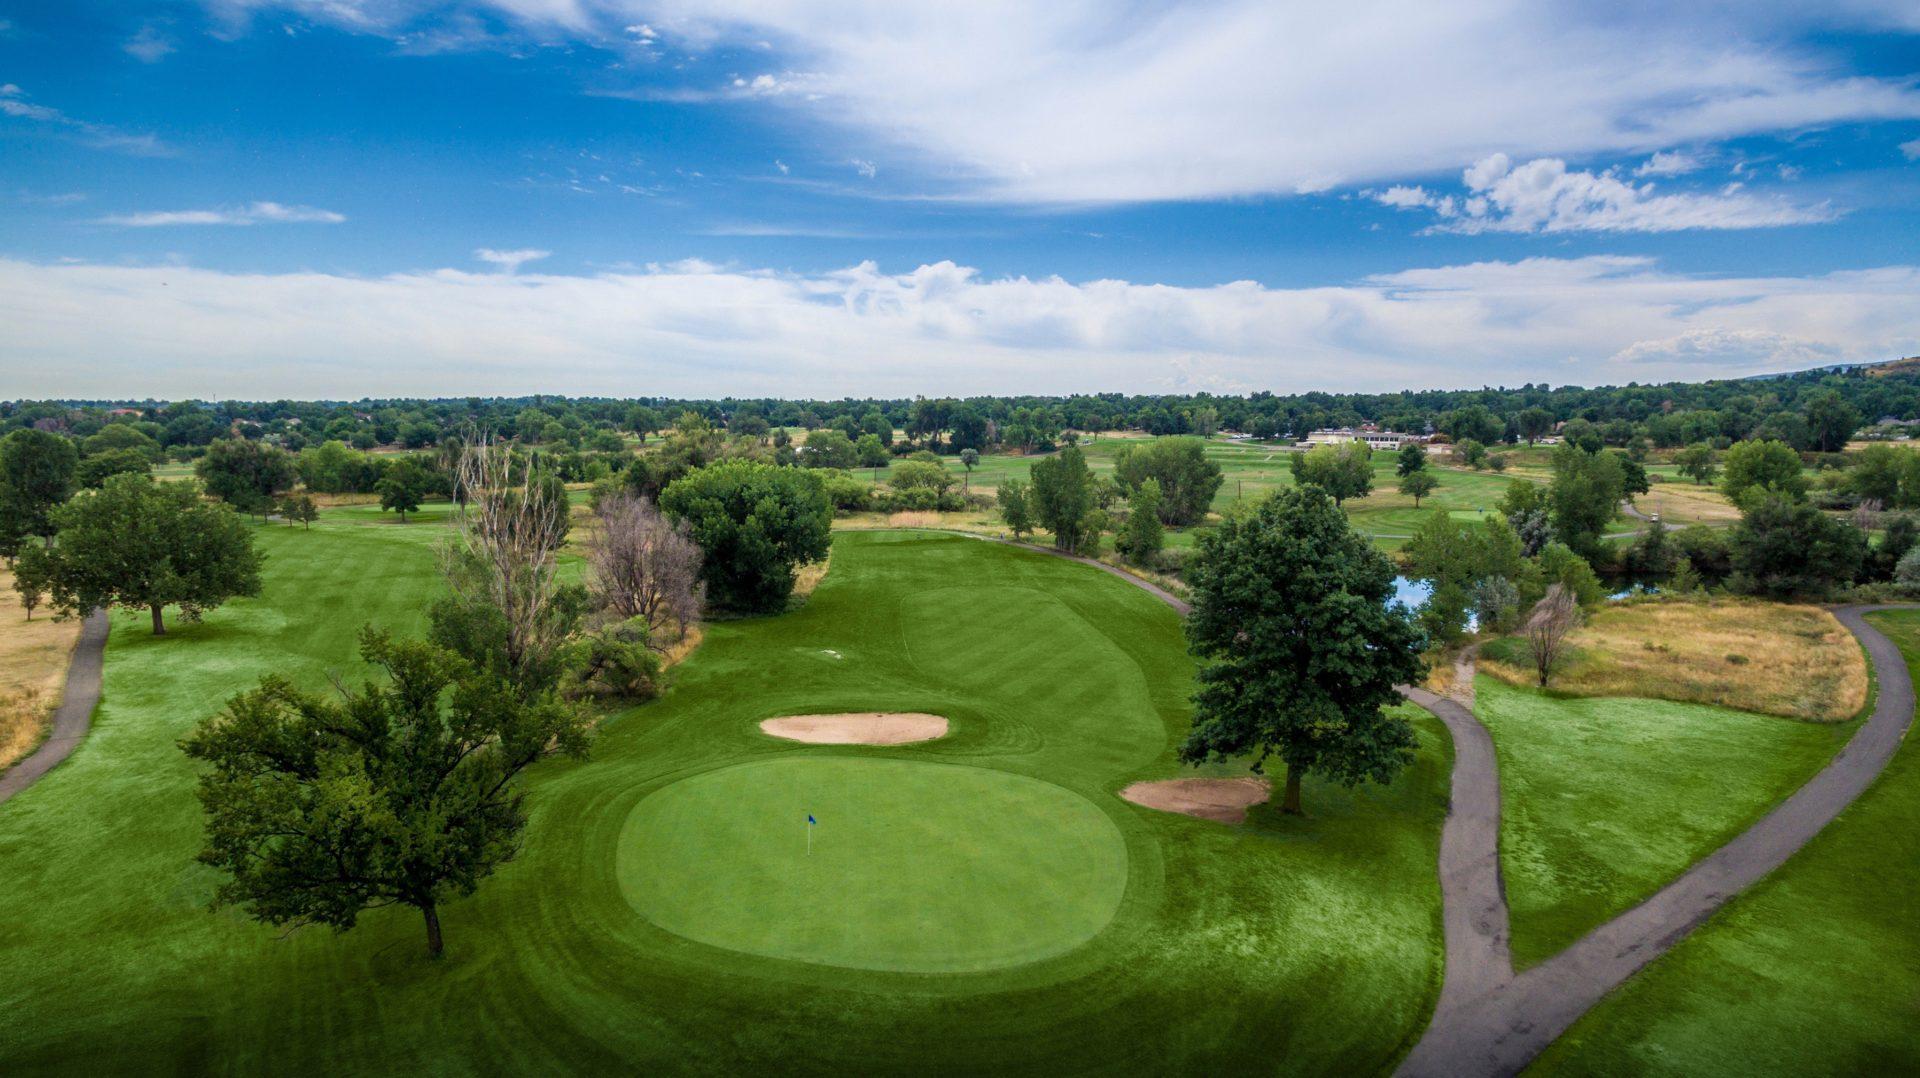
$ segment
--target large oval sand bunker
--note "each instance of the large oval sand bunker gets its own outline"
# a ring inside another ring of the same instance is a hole
[[[1173,812],[1226,823],[1242,823],[1249,808],[1269,800],[1271,788],[1267,780],[1259,778],[1188,778],[1151,782],[1136,782],[1120,791],[1120,796],[1130,802],[1161,811]]]
[[[898,745],[937,739],[948,733],[948,720],[941,716],[923,713],[858,712],[777,717],[760,722],[760,729],[771,736],[812,744]]]
[[[640,800],[622,830],[616,875],[632,908],[661,929],[704,944],[752,954],[844,967],[907,972],[966,972],[1014,966],[1062,954],[1087,942],[1112,920],[1127,888],[1126,842],[1106,813],[1080,794],[1041,780],[983,768],[884,758],[785,754],[691,776]]]

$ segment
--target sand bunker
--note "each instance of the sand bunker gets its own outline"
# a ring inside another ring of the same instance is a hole
[[[1123,799],[1153,809],[1178,813],[1225,823],[1244,823],[1248,807],[1267,801],[1271,792],[1270,784],[1263,778],[1236,778],[1232,779],[1192,778],[1130,784],[1119,793]]]
[[[936,739],[948,732],[948,721],[944,717],[922,713],[888,713],[864,712],[791,716],[768,719],[759,724],[762,731],[772,736],[811,744],[844,744],[897,745]]]

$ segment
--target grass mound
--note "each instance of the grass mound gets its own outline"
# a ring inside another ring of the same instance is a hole
[[[1634,905],[1741,831],[1811,777],[1851,735],[1854,726],[1800,723],[1725,709],[1655,700],[1559,698],[1480,677],[1475,712],[1491,733],[1497,750],[1502,795],[1501,862],[1510,907],[1512,952],[1517,966],[1529,966],[1555,954],[1595,927]]]

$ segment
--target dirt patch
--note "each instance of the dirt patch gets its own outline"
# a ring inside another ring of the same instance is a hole
[[[1226,823],[1244,823],[1248,808],[1267,801],[1271,793],[1270,783],[1264,778],[1191,778],[1133,783],[1120,791],[1121,798],[1145,807]]]
[[[80,619],[57,620],[43,605],[28,622],[14,587],[12,573],[0,567],[0,772],[32,751],[43,738],[53,709],[59,704],[68,663],[80,631]]]
[[[812,744],[845,744],[898,745],[937,739],[948,732],[948,721],[944,717],[923,713],[888,713],[866,712],[775,717],[759,723],[761,730],[771,736]]]

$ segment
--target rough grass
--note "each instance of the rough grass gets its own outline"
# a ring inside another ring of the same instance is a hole
[[[312,529],[260,528],[267,591],[156,640],[123,618],[108,645],[106,690],[95,731],[71,761],[0,812],[0,1073],[909,1072],[1243,1072],[1287,1066],[1312,1073],[1386,1071],[1426,1024],[1441,971],[1436,855],[1449,763],[1444,733],[1421,717],[1418,762],[1391,787],[1307,786],[1308,820],[1260,809],[1238,828],[1142,809],[1114,796],[1131,781],[1185,774],[1171,751],[1188,726],[1192,670],[1172,611],[1092,567],[964,538],[883,533],[837,535],[833,567],[806,605],[781,617],[715,622],[659,700],[603,722],[590,761],[541,764],[526,782],[532,818],[521,854],[472,897],[443,907],[448,956],[427,960],[418,915],[402,908],[368,913],[351,933],[282,932],[204,907],[216,877],[191,862],[202,832],[191,767],[174,744],[198,719],[269,670],[323,690],[331,673],[360,678],[353,633],[367,620],[412,633],[436,590],[430,524],[399,526],[343,509]],[[753,760],[881,757],[983,768],[1055,784],[1104,814],[1126,843],[1126,888],[1114,920],[1084,945],[1041,962],[952,976],[861,970],[759,957],[692,942],[647,922],[621,886],[622,833],[638,804],[680,780]],[[754,724],[770,715],[850,709],[929,710],[953,717],[952,736],[909,749],[788,745],[763,737]],[[1224,763],[1202,773],[1247,773]]]
[[[1738,897],[1668,953],[1607,998],[1542,1055],[1530,1073],[1563,1075],[1912,1074],[1920,1071],[1920,936],[1914,916],[1920,909],[1920,748],[1910,736],[1875,785],[1783,867]],[[1920,681],[1920,611],[1874,613],[1869,618],[1901,647],[1913,676]]]
[[[1553,693],[1587,697],[1637,697],[1705,704],[1805,720],[1837,722],[1857,717],[1866,703],[1869,682],[1866,661],[1856,641],[1827,610],[1816,606],[1726,599],[1707,601],[1659,601],[1612,604],[1594,614],[1572,637],[1575,659],[1551,681]],[[1483,651],[1482,670],[1510,684],[1530,687],[1535,681],[1523,642],[1516,639]]]
[[[45,736],[52,711],[59,703],[72,650],[80,629],[79,619],[60,621],[43,605],[29,622],[13,585],[13,573],[0,565],[0,772],[31,753]]]
[[[1549,958],[1593,928],[1641,901],[1744,829],[1818,771],[1851,734],[1856,724],[1813,724],[1719,708],[1657,700],[1557,698],[1481,676],[1476,682],[1476,713],[1491,732],[1496,747],[1502,792],[1501,862],[1511,915],[1511,941],[1515,964],[1524,967]]]

